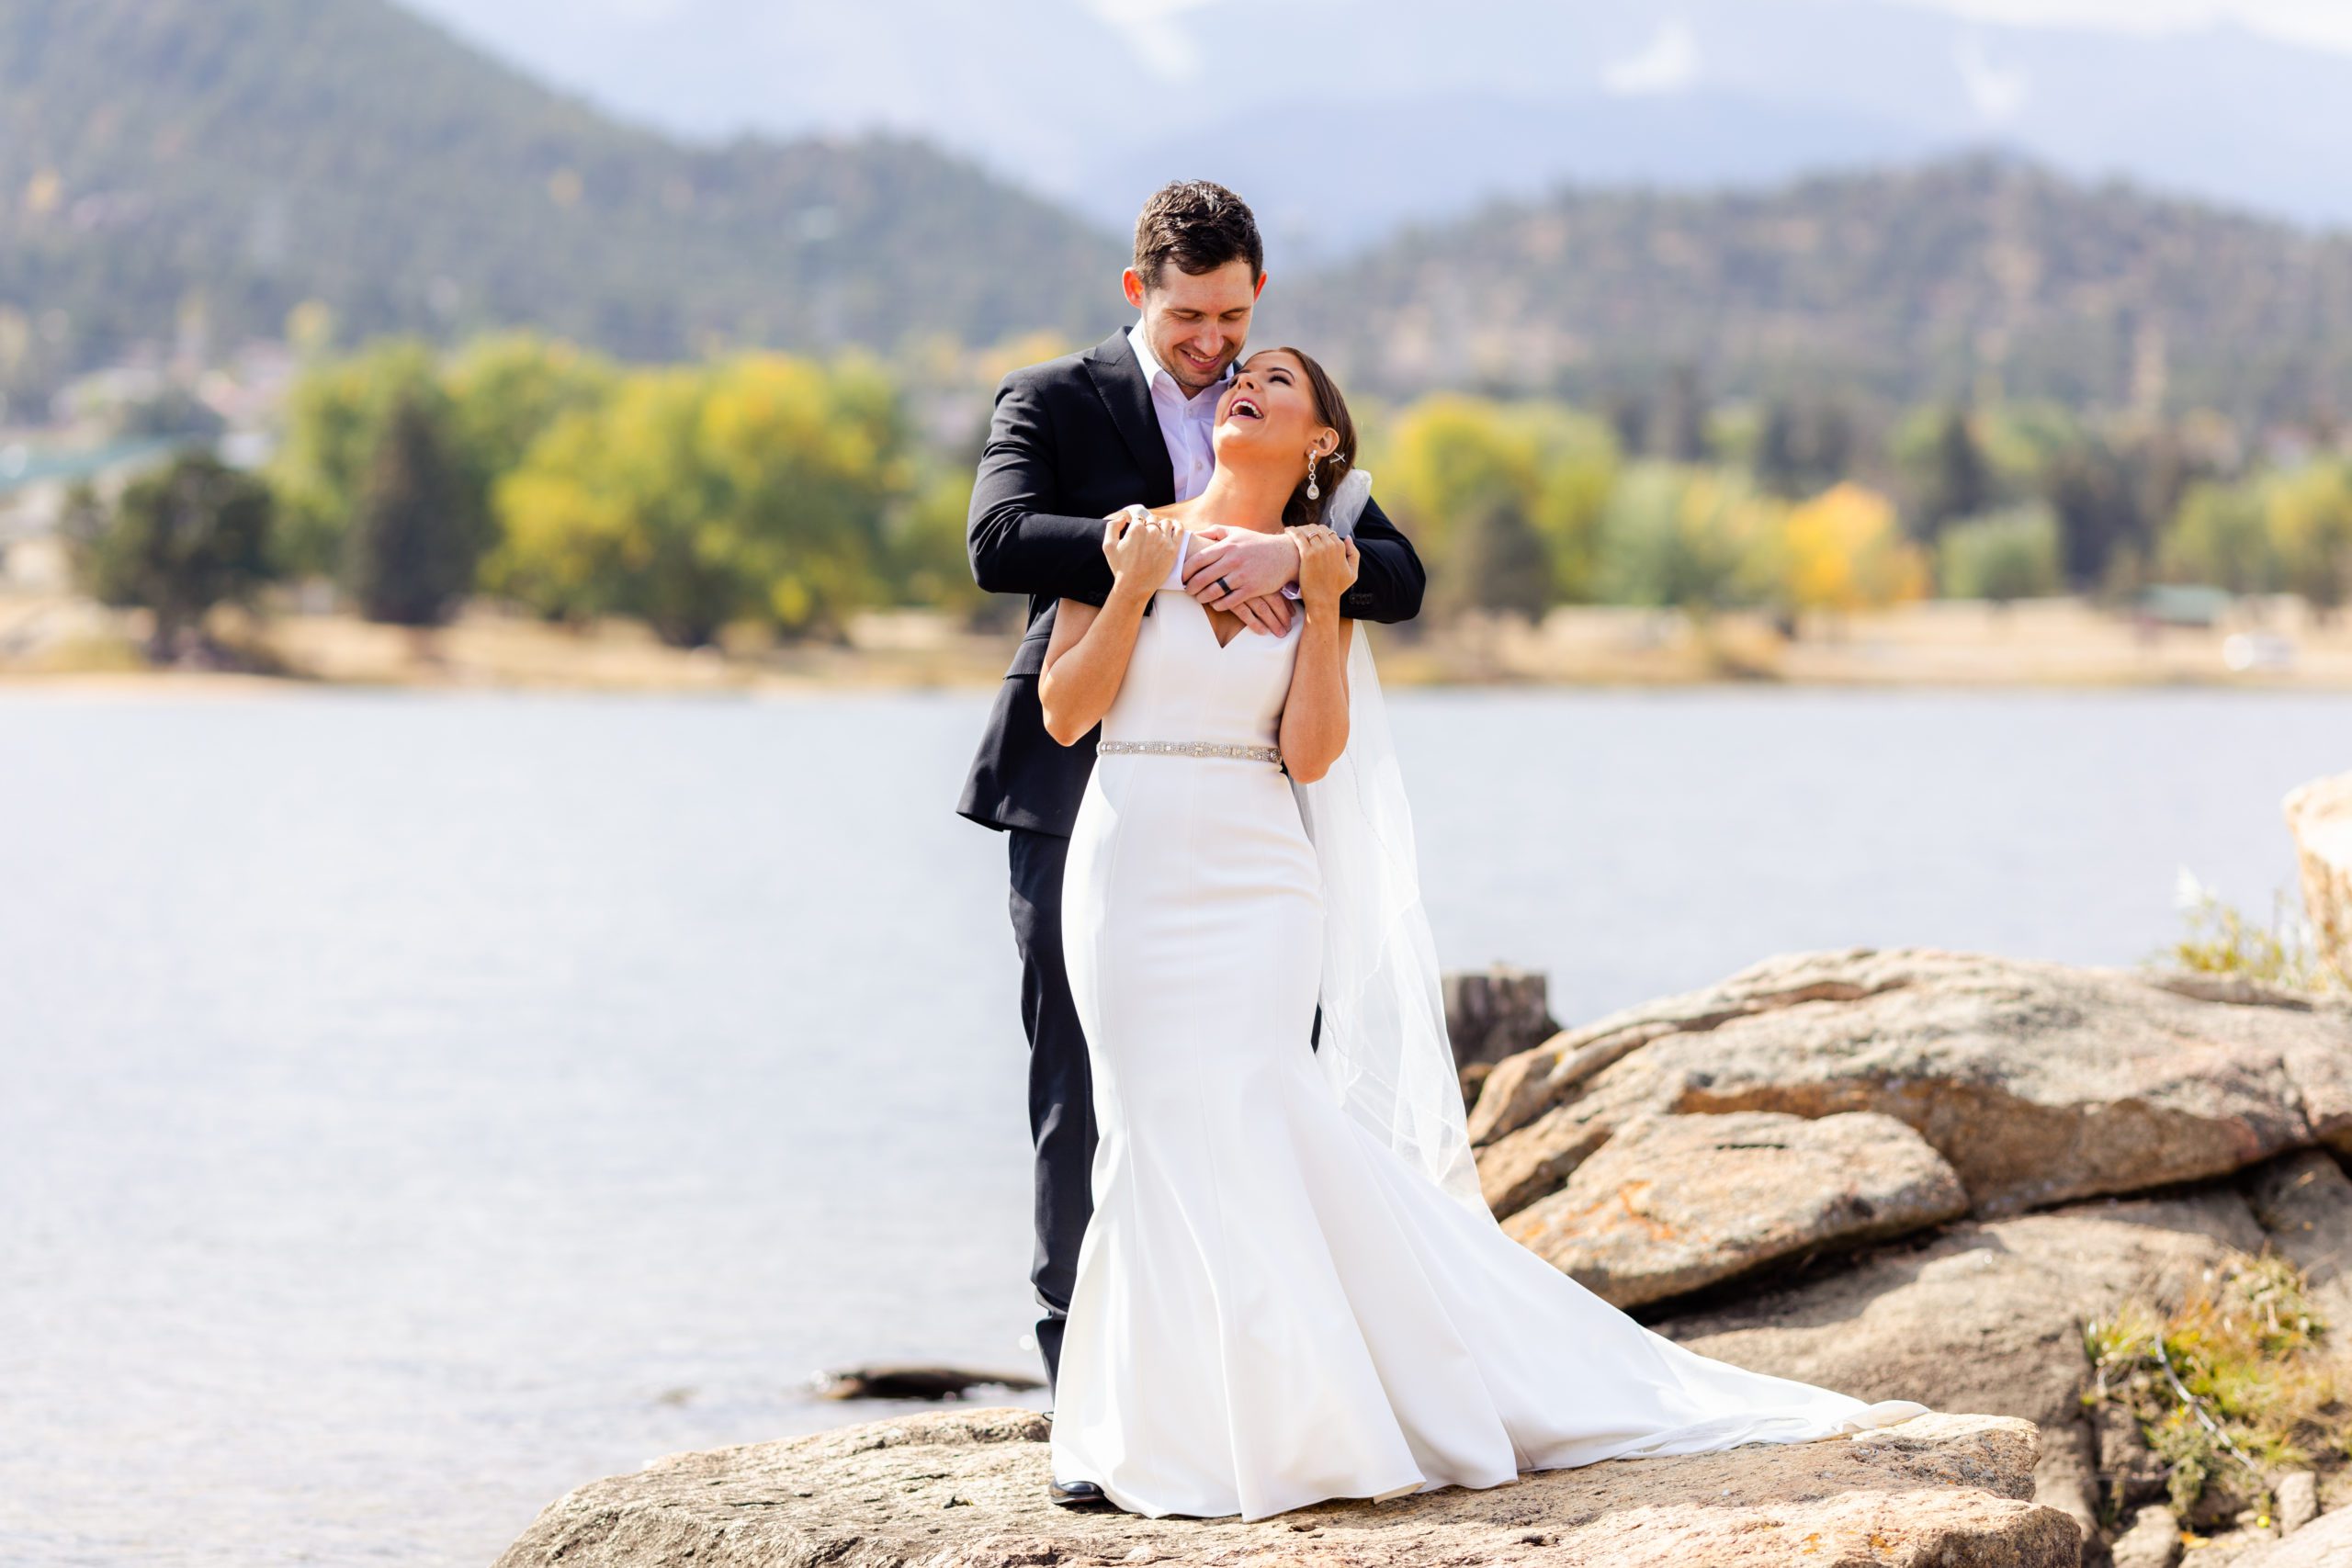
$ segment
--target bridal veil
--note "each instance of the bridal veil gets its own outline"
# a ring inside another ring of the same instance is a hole
[[[1348,655],[1349,738],[1343,752],[1320,781],[1293,785],[1318,863],[1325,908],[1318,1062],[1335,1096],[1349,1114],[1454,1198],[1485,1217],[1453,1051],[1447,1032],[1434,942],[1421,897],[1411,818],[1382,693],[1365,631],[1356,624]],[[1324,519],[1340,536],[1351,536],[1370,496],[1371,476],[1360,470],[1350,472],[1335,490]]]

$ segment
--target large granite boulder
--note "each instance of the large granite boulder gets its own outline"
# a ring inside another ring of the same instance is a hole
[[[2289,793],[2283,808],[2297,847],[2303,896],[2320,955],[2345,976],[2352,976],[2352,773],[2312,781]]]
[[[2223,1176],[2284,1151],[2321,1143],[2352,1152],[2352,1009],[2254,987],[2221,998],[2194,982],[1926,949],[1854,949],[1768,959],[1704,991],[1625,1010],[1499,1064],[1487,1080],[1471,1121],[1487,1199],[1505,1216],[1548,1195],[1634,1118],[1758,1110],[1815,1118],[1856,1111],[1889,1115],[1915,1129],[1956,1171],[1975,1213],[1986,1216]]]
[[[1702,1353],[1748,1368],[1830,1387],[1866,1400],[1915,1399],[1939,1409],[1981,1410],[2054,1425],[2076,1420],[2087,1368],[2080,1337],[2083,1324],[2137,1294],[2179,1292],[2237,1253],[2257,1252],[2267,1238],[2242,1197],[2224,1188],[2176,1198],[2099,1201],[1996,1220],[1962,1222],[1917,1239],[1879,1247],[1826,1273],[1658,1322],[1657,1330]]]
[[[2027,1423],[1977,1416],[1931,1416],[1852,1438],[1793,1445],[1755,1445],[1707,1455],[1616,1461],[1535,1475],[1488,1492],[1451,1489],[1385,1503],[1331,1503],[1251,1524],[1065,1512],[1046,1504],[1046,1422],[1032,1411],[989,1410],[921,1416],[796,1439],[672,1456],[634,1473],[594,1482],[553,1503],[499,1561],[498,1568],[1006,1568],[1015,1565],[1253,1564],[1267,1568],[1468,1568],[1538,1562],[1629,1568],[1781,1568],[1790,1563],[2075,1568],[2080,1541],[2073,1520],[2030,1502],[2035,1437]]]
[[[1859,1111],[1810,1119],[1779,1113],[1754,1111],[1637,1118],[1576,1169],[1563,1189],[1505,1221],[1508,1234],[1613,1304],[1630,1308],[1680,1295],[1785,1258],[1917,1231],[1965,1213],[1968,1197],[1951,1167],[1907,1125],[1889,1116]]]
[[[2036,1421],[2042,1434],[2035,1500],[2074,1517],[2087,1540],[2098,1528],[2101,1474],[2128,1471],[2143,1460],[2135,1429],[2099,1434],[2085,1420],[2080,1397],[2089,1371],[2081,1337],[2085,1323],[2135,1295],[2177,1293],[2236,1253],[2258,1250],[2265,1237],[2243,1199],[2223,1189],[2177,1199],[2103,1201],[2001,1220],[1970,1222],[1876,1250],[1815,1279],[1757,1293],[1736,1303],[1661,1322],[1658,1331],[1713,1358],[1870,1398],[1911,1398],[1941,1409],[1984,1410]],[[2101,1437],[2114,1439],[2117,1452],[2104,1452]]]

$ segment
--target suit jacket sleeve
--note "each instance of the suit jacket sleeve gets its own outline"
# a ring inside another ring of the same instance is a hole
[[[1368,500],[1353,534],[1359,551],[1358,581],[1341,598],[1341,612],[1352,618],[1394,625],[1418,616],[1425,590],[1425,571],[1409,540],[1387,519],[1375,500]]]
[[[1099,605],[1108,598],[1114,576],[1102,550],[1103,519],[1057,513],[1057,456],[1052,430],[1035,383],[1016,377],[1001,386],[975,484],[967,523],[967,547],[975,580],[983,591],[1075,599]]]

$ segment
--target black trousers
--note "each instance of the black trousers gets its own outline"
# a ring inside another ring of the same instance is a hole
[[[1030,1278],[1043,1313],[1035,1330],[1050,1390],[1056,1380],[1080,1247],[1091,1212],[1091,1167],[1097,1142],[1087,1047],[1069,992],[1061,941],[1061,892],[1068,838],[1014,828],[1007,831],[1011,875],[1011,912],[1015,940],[1023,962],[1022,1010],[1030,1046],[1029,1116],[1035,1151],[1034,1192],[1035,1246]]]
[[[1044,1313],[1035,1328],[1050,1392],[1057,1381],[1058,1363],[1080,1249],[1091,1212],[1091,1172],[1097,1139],[1087,1046],[1069,991],[1061,938],[1061,892],[1069,839],[1041,831],[1008,829],[1012,922],[1023,964],[1022,1010],[1030,1046],[1029,1117],[1035,1156],[1033,1190],[1035,1244],[1030,1278]],[[1319,1043],[1320,1008],[1310,1030],[1310,1049]]]

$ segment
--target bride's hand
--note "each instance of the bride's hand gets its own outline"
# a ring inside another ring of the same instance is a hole
[[[1182,528],[1177,523],[1153,516],[1139,505],[1114,514],[1107,520],[1102,547],[1118,584],[1139,588],[1147,593],[1157,591],[1176,561]]]
[[[1360,557],[1354,542],[1340,536],[1326,525],[1309,525],[1289,530],[1299,549],[1299,588],[1301,600],[1311,609],[1336,610],[1340,595],[1357,581]]]

